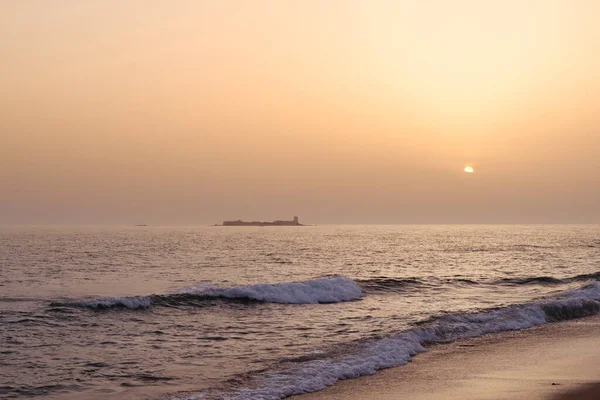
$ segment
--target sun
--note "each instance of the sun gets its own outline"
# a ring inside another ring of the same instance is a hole
[[[473,167],[469,166],[467,166],[464,168],[464,172],[469,173],[473,173],[474,171]]]

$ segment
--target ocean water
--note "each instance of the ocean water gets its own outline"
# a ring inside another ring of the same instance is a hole
[[[381,368],[403,365],[432,342],[441,342],[600,313],[600,226],[531,226],[319,226],[293,227],[0,227],[0,397],[86,398],[93,399],[279,399],[294,394],[319,390],[337,381],[374,373]]]

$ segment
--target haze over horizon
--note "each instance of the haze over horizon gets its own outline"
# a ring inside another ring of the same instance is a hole
[[[92,2],[50,0],[42,2],[2,2],[0,11],[0,224],[111,223],[183,224],[218,223],[226,219],[264,220],[291,219],[295,214],[306,224],[343,223],[600,223],[600,25],[600,2],[553,0],[479,2],[474,0],[385,1],[207,1],[111,0]],[[463,172],[466,165],[474,166],[473,174]]]

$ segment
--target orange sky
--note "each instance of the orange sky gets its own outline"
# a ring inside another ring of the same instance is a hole
[[[600,24],[600,2],[589,0],[478,1],[474,0],[375,1],[147,0],[50,0],[42,1],[5,1],[0,4],[0,223],[212,223],[227,219],[277,219],[298,215],[307,223],[469,223],[600,222]],[[461,172],[466,164],[475,166],[475,174]]]

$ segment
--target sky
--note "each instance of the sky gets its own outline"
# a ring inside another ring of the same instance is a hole
[[[226,219],[269,220],[299,218],[308,223],[600,223],[600,24],[600,2],[593,0],[393,0],[357,1],[203,0],[5,0],[0,7],[0,224],[193,224],[218,223]],[[463,171],[467,164],[475,169],[471,175]]]

